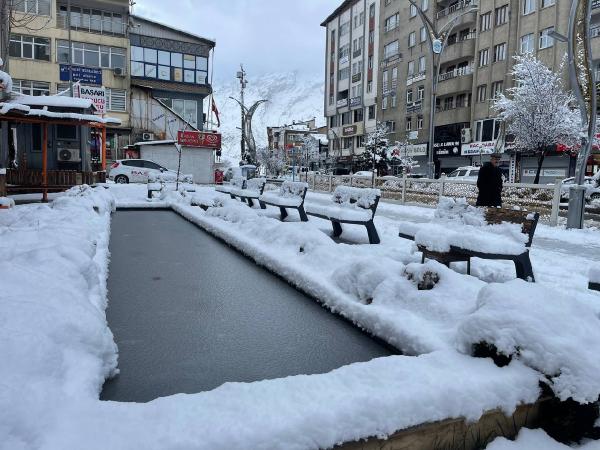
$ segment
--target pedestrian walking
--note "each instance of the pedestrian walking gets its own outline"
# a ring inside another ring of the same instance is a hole
[[[476,206],[501,207],[502,203],[501,195],[503,186],[502,173],[499,167],[501,157],[501,153],[492,153],[490,162],[486,162],[480,169],[477,181],[477,186],[479,191]]]

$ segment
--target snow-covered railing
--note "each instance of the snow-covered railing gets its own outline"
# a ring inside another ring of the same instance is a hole
[[[366,187],[373,187],[381,190],[381,198],[403,203],[437,205],[441,197],[465,198],[474,205],[478,193],[475,181],[454,180],[444,177],[438,179],[387,177],[377,177],[373,179],[367,176],[344,176],[301,174],[301,180],[307,182],[311,190],[323,192],[333,192],[337,186]],[[561,183],[547,184],[505,183],[502,196],[503,206],[524,208],[530,211],[540,213],[541,219],[552,225],[558,224],[561,195]]]

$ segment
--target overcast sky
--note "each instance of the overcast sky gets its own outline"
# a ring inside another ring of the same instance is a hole
[[[133,13],[212,39],[216,40],[214,76],[216,82],[234,78],[239,66],[242,61],[249,76],[267,73],[295,70],[309,74],[321,74],[324,68],[325,31],[320,24],[343,0],[159,0],[137,0]]]

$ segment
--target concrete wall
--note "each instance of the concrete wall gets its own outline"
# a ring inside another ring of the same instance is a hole
[[[194,179],[194,183],[203,184],[209,184],[214,182],[214,150],[184,147],[182,151],[181,166],[181,173],[186,174],[192,174]],[[171,170],[177,170],[178,162],[178,154],[173,144],[166,145],[140,145],[140,157],[144,159],[149,159]]]

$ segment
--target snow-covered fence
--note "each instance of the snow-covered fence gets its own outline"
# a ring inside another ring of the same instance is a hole
[[[341,176],[310,174],[301,174],[301,180],[307,182],[311,190],[321,192],[333,192],[336,186],[369,187],[374,187],[381,190],[382,198],[403,203],[437,205],[441,197],[466,198],[469,203],[475,204],[478,192],[475,181],[454,180],[444,177],[437,179],[397,177],[376,177],[373,181],[372,177]],[[505,183],[502,195],[503,205],[509,207],[517,207],[540,213],[541,219],[554,226],[558,224],[561,191],[559,183],[544,185],[516,183]]]

